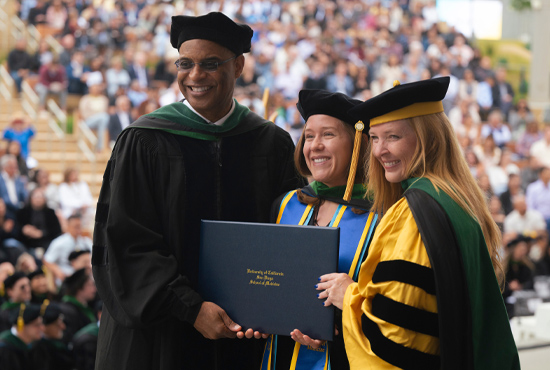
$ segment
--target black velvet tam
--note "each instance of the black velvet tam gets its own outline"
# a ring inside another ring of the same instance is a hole
[[[48,325],[56,321],[62,314],[62,312],[60,308],[57,304],[53,303],[50,303],[46,308],[43,314],[43,321],[44,325]]]
[[[533,238],[527,235],[521,234],[514,239],[508,242],[507,247],[510,248],[515,246],[521,242],[525,242],[528,243],[534,240]]]
[[[349,114],[357,120],[361,120],[366,124],[372,119],[409,106],[416,103],[437,102],[442,100],[445,96],[450,81],[450,77],[441,77],[432,79],[404,84],[394,83],[394,87],[350,109]],[[409,116],[412,117],[417,116],[418,114]]]
[[[84,284],[88,279],[91,276],[87,273],[85,268],[84,268],[77,270],[71,275],[66,278],[63,282],[67,290],[72,291],[76,291],[80,289],[81,289]]]
[[[236,23],[222,13],[218,12],[212,12],[205,15],[196,17],[188,16],[173,16],[172,20],[170,40],[172,46],[178,50],[183,42],[190,40],[199,39],[213,41],[230,50],[237,55],[250,52],[253,31],[248,25]]]
[[[350,125],[354,126],[357,120],[347,113],[348,111],[362,102],[359,100],[353,99],[341,93],[333,93],[323,90],[310,90],[306,89],[299,92],[299,100],[297,104],[297,108],[306,122],[311,115],[322,114],[337,118]]]
[[[21,304],[21,306],[13,308],[10,313],[10,321],[13,325],[17,324],[18,318],[22,316],[25,325],[37,319],[40,315],[41,306],[36,304],[31,304],[25,305],[26,304]],[[23,305],[24,305],[24,308],[22,315],[21,314],[21,309]]]
[[[70,253],[68,257],[68,261],[72,261],[76,259],[82,255],[91,253],[90,251],[86,250],[77,250],[79,251],[74,251]]]
[[[31,280],[36,277],[39,276],[45,276],[45,274],[43,270],[39,268],[34,271],[28,274],[27,277]]]
[[[17,281],[25,277],[27,277],[25,273],[18,271],[20,272],[15,272],[15,273],[7,277],[4,282],[4,288],[6,289],[11,288],[15,285]]]

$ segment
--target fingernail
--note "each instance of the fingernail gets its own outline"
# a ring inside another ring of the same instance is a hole
[[[318,285],[315,285],[316,290],[318,287]]]
[[[317,294],[317,298],[319,298],[319,294]]]
[[[323,306],[325,306],[325,302],[323,301],[322,305],[323,303]]]
[[[319,277],[318,280],[321,281],[321,277]]]

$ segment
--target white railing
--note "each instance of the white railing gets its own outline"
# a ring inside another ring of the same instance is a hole
[[[92,131],[85,123],[85,122],[81,120],[78,122],[73,122],[73,128],[76,124],[78,127],[78,138],[77,145],[80,151],[81,155],[83,155],[90,164],[90,173],[92,177],[90,178],[89,183],[92,193],[95,192],[98,185],[96,169],[96,164],[97,160],[96,155],[94,151],[97,145],[98,140],[96,135]],[[81,164],[81,156],[79,156],[78,161],[78,168]]]
[[[10,35],[12,40],[16,40],[22,37],[26,38],[29,50],[36,51],[42,38],[42,36],[38,30],[34,25],[26,25],[19,17],[15,16],[10,17],[2,10],[0,13],[0,17],[3,21],[1,27],[7,28],[8,19],[11,20],[11,32],[3,32],[6,41],[5,45],[9,45]],[[44,39],[57,56],[64,50],[60,43],[51,35],[47,35]]]
[[[95,148],[98,140],[96,136],[92,131],[85,123],[85,122],[81,120],[78,124],[78,128],[81,134],[79,140],[80,141],[82,141],[86,148],[93,154],[93,150],[90,148]]]
[[[11,19],[12,30],[11,31],[12,39],[16,40],[22,38],[20,37],[24,37],[27,39],[27,43],[31,51],[32,50],[37,50],[39,42],[39,39],[37,39],[27,31],[27,27],[25,23],[17,16],[13,15]]]
[[[48,126],[50,129],[50,138],[48,141],[48,147],[47,149],[48,153],[53,153],[53,146],[56,141],[60,142],[60,148],[57,149],[61,154],[59,162],[59,167],[61,172],[65,170],[66,156],[66,129],[67,115],[59,107],[53,99],[48,99],[46,107],[49,113],[48,122]],[[52,136],[56,136],[57,140]]]
[[[48,126],[50,130],[49,134],[50,138],[48,141],[47,152],[51,154],[54,149],[54,143],[59,142],[61,146],[56,150],[60,152],[59,167],[61,172],[65,171],[66,157],[66,130],[67,116],[59,107],[53,99],[48,99],[46,107],[49,113],[48,122]]]
[[[38,48],[40,41],[42,37],[40,33],[34,25],[30,24],[26,28],[27,33],[29,37],[28,38],[28,44],[32,51],[33,50],[38,50]]]
[[[45,39],[47,43],[54,52],[57,55],[61,54],[64,50],[63,46],[51,35],[47,35]],[[39,33],[33,25],[29,26],[30,33],[33,28],[39,36],[40,35]]]
[[[0,93],[4,98],[5,101],[10,102],[12,99],[12,92],[13,94],[15,84],[14,81],[8,72],[6,68],[2,65],[0,65]],[[8,104],[8,113],[12,113],[12,105]]]
[[[8,27],[9,16],[8,15],[5,11],[5,7],[6,1],[2,0],[0,2],[0,34],[3,35],[4,40],[2,44],[7,52],[10,48],[9,41],[10,40],[9,36]]]
[[[22,87],[21,102],[22,107],[32,120],[37,120],[37,108],[39,105],[39,97],[28,83],[27,81],[23,81],[21,87]]]
[[[66,113],[62,110],[60,108],[57,104],[53,99],[48,99],[47,104],[47,108],[50,113],[50,118],[48,122],[49,126],[59,139],[64,139],[65,137],[67,118]]]

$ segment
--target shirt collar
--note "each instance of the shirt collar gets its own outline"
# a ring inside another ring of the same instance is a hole
[[[221,126],[233,112],[235,108],[235,104],[233,99],[232,101],[232,105],[230,111],[223,117],[219,120],[215,122],[212,122],[203,116],[194,109],[186,99],[182,102],[188,107],[196,114],[204,120],[209,123],[219,126]]]
[[[2,171],[1,174],[5,181],[14,181],[14,178],[12,178],[6,173],[8,172]]]

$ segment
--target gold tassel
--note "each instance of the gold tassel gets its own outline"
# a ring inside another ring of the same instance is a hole
[[[0,282],[0,296],[5,296],[6,294],[5,289],[4,282]],[[13,273],[9,273],[8,276],[14,275],[13,274]]]
[[[362,121],[358,121],[355,125],[356,131],[354,141],[354,146],[351,161],[349,174],[345,192],[343,199],[347,202],[350,201],[354,184],[358,161],[359,157],[360,147],[362,139],[362,132],[364,128],[364,125]]]
[[[40,316],[44,316],[46,309],[50,302],[48,299],[45,299],[43,302],[42,306],[41,304]]]
[[[47,267],[43,265],[42,268],[43,271],[47,281],[48,291],[50,292],[54,292],[54,294],[57,290],[55,282],[55,278],[51,272]]]
[[[264,91],[262,101],[264,108],[264,119],[268,120],[268,110],[269,92],[269,88],[265,88]]]
[[[269,116],[268,121],[273,122],[274,122],[278,115],[278,113],[279,112],[275,111]]]
[[[23,316],[25,309],[26,305],[22,303],[20,306],[20,309],[19,314],[17,320],[17,329],[18,331],[22,331],[24,327],[24,320]]]

